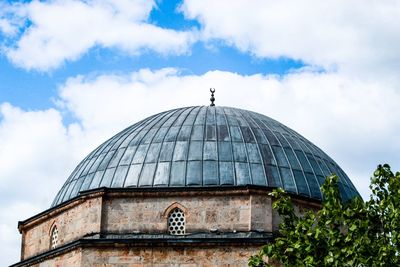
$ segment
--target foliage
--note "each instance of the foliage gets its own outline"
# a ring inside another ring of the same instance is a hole
[[[258,255],[252,256],[249,260],[249,266],[257,267],[264,266],[271,266],[271,262],[280,263],[286,266],[400,266],[400,172],[394,173],[390,170],[390,166],[386,164],[378,166],[371,179],[370,187],[372,191],[369,201],[364,202],[361,198],[357,197],[346,203],[342,202],[339,191],[337,175],[332,175],[327,178],[321,188],[324,196],[322,207],[319,211],[307,211],[299,216],[295,213],[290,196],[282,189],[278,189],[269,194],[275,198],[273,205],[282,219],[274,241],[262,247]],[[270,263],[265,262],[266,257],[270,258]]]

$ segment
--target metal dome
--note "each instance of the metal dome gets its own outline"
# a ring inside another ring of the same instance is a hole
[[[340,177],[339,187],[343,198],[348,199],[359,195],[349,178],[337,164],[320,149],[293,130],[266,116],[253,112],[236,108],[215,106],[198,106],[171,110],[151,116],[125,129],[101,145],[87,156],[75,169],[58,193],[52,204],[53,207],[77,196],[81,191],[103,187],[121,188],[126,187],[187,187],[234,186],[253,185],[271,187],[281,187],[292,193],[315,199],[321,199],[320,186],[328,174],[335,173]]]

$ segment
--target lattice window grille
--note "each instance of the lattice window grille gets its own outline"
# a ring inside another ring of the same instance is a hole
[[[182,210],[178,208],[174,208],[170,213],[168,219],[168,228],[169,234],[174,235],[184,235],[185,233],[185,216]]]
[[[53,249],[57,247],[58,245],[59,236],[57,227],[54,227],[51,235],[51,249]]]

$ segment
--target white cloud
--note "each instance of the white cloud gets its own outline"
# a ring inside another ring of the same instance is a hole
[[[325,1],[313,0],[300,1],[292,0],[275,1],[271,0],[232,0],[209,1],[184,0],[180,8],[187,18],[199,20],[203,28],[202,33],[204,40],[220,39],[233,46],[243,51],[248,52],[258,57],[266,57],[271,58],[288,57],[330,69],[339,69],[359,75],[387,74],[389,72],[396,75],[400,65],[400,53],[398,48],[400,44],[400,1],[370,1],[356,0],[351,2],[343,0],[329,0]]]
[[[228,0],[212,1],[184,0],[179,9],[187,18],[197,20],[202,27],[201,34],[196,30],[178,31],[153,25],[149,21],[150,12],[156,7],[155,0],[135,0],[67,1],[55,0],[53,1],[34,1],[30,3],[17,4],[8,9],[11,16],[0,17],[0,27],[3,32],[15,33],[17,23],[23,31],[14,44],[5,50],[8,57],[13,63],[26,69],[35,69],[45,71],[55,69],[65,62],[77,60],[94,47],[115,48],[132,55],[137,55],[146,51],[154,51],[163,55],[180,55],[190,53],[191,44],[200,40],[210,44],[215,40],[220,40],[245,52],[261,58],[275,58],[286,57],[303,61],[308,64],[321,66],[329,70],[338,70],[355,75],[371,76],[396,75],[400,65],[400,27],[400,1],[357,1],[333,0],[324,1],[312,0],[301,1],[289,0],[278,1],[250,0],[237,0],[233,2]],[[26,21],[31,23],[26,28]]]
[[[65,1],[57,0],[46,2],[38,1],[14,6],[14,19],[4,18],[2,24],[6,25],[19,20],[24,31],[13,47],[8,47],[5,51],[8,57],[13,63],[26,69],[34,69],[46,71],[56,68],[66,61],[75,61],[92,48],[97,46],[104,48],[117,48],[129,54],[135,55],[147,50],[154,51],[163,55],[174,54],[181,55],[189,52],[188,48],[195,39],[195,33],[188,31],[177,31],[158,27],[147,22],[150,13],[155,5],[155,1],[139,0],[122,0],[114,1],[110,0],[92,1]],[[31,25],[24,29],[27,20]],[[6,26],[2,27],[7,30]]]
[[[15,33],[15,29],[8,20],[4,19],[0,19],[0,32],[2,32],[6,34],[7,35],[11,35]]]
[[[124,75],[80,76],[68,79],[60,88],[56,108],[44,110],[28,111],[3,103],[0,107],[0,188],[0,213],[10,208],[16,211],[9,219],[7,213],[0,216],[0,249],[10,256],[0,261],[1,266],[18,261],[19,249],[19,235],[16,229],[16,222],[48,208],[57,191],[81,159],[103,141],[125,127],[147,116],[169,109],[184,106],[209,104],[209,87],[216,87],[216,104],[239,107],[255,111],[276,119],[299,132],[326,152],[344,168],[364,197],[368,196],[369,175],[377,163],[388,162],[398,169],[400,142],[397,137],[400,126],[396,109],[400,100],[400,93],[396,91],[395,82],[367,82],[337,73],[322,73],[306,70],[289,74],[283,77],[257,74],[248,76],[229,72],[211,71],[201,75],[181,75],[178,70],[170,68],[153,71],[146,69]],[[78,122],[67,125],[63,124],[63,116],[72,114]]]
[[[68,145],[67,130],[62,123],[62,119],[59,112],[53,109],[38,111],[24,111],[9,104],[2,104],[0,107],[0,113],[3,118],[0,122],[0,144],[1,180],[0,189],[4,198],[17,199],[29,198],[37,200],[37,204],[46,203],[51,195],[51,190],[60,185],[54,177],[63,176],[68,175],[64,167],[73,167],[68,162],[75,161],[70,156],[74,150],[68,151]],[[45,188],[49,190],[42,190]]]
[[[21,243],[21,239],[18,233],[17,222],[23,219],[19,216],[23,215],[26,216],[41,212],[41,207],[35,203],[25,202],[15,202],[8,205],[0,205],[0,238],[1,246],[0,244],[2,258],[1,256],[0,260],[1,266],[7,266],[18,261],[19,257]]]
[[[21,12],[20,5],[19,3],[15,3],[14,5],[10,5],[7,3],[3,1],[4,2],[0,2],[0,33],[9,38],[14,36],[18,31],[18,26],[22,24],[21,18],[22,14],[19,12]]]

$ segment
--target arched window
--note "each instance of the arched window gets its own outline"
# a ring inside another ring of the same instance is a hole
[[[50,248],[53,249],[57,247],[58,245],[59,236],[58,229],[56,226],[54,226],[51,232],[50,244]]]
[[[181,209],[177,208],[175,208],[169,213],[168,218],[168,230],[169,234],[174,235],[184,235],[185,233],[185,217],[184,213]]]

